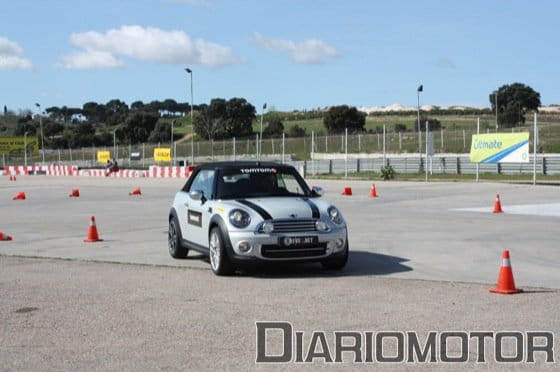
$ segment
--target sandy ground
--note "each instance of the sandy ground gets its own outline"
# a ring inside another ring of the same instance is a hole
[[[508,296],[490,294],[486,285],[387,278],[378,276],[327,276],[301,269],[258,270],[247,275],[227,278],[215,277],[209,270],[6,257],[0,257],[0,370],[153,370],[157,369],[223,371],[306,369],[326,367],[320,358],[314,366],[291,363],[284,365],[256,365],[256,321],[290,321],[296,331],[306,331],[305,348],[309,347],[310,331],[325,330],[333,346],[332,331],[417,331],[422,341],[428,331],[508,331],[559,330],[560,297],[557,291],[534,289],[522,295]],[[558,364],[544,364],[544,355],[535,354],[537,364],[495,364],[493,345],[487,342],[486,363],[477,364],[476,342],[469,343],[469,362],[465,364],[351,364],[351,355],[345,355],[346,365],[330,365],[331,369],[363,368],[461,370],[556,369]],[[268,348],[275,352],[280,350],[280,338],[273,335]],[[456,356],[461,351],[457,342],[449,342],[449,348]],[[395,349],[388,345],[386,354],[395,355]],[[512,354],[512,344],[508,344],[504,351]],[[558,338],[556,334],[555,349],[559,351]]]

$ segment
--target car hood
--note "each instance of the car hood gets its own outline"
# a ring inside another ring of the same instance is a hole
[[[245,208],[251,209],[256,213],[261,214],[258,210],[259,208],[266,212],[274,219],[283,219],[296,218],[300,219],[311,218],[313,217],[313,205],[316,206],[317,212],[321,209],[314,199],[294,197],[262,197],[260,198],[247,198],[237,202]],[[252,208],[249,203],[254,205],[258,208]],[[250,202],[244,204],[243,201]]]

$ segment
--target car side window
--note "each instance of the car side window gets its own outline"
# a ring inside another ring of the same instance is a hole
[[[302,191],[299,184],[293,175],[289,174],[281,174],[283,175],[278,175],[278,183],[279,187],[284,188],[288,192],[292,194],[300,194],[303,192]]]
[[[212,194],[214,181],[215,171],[213,170],[201,170],[196,176],[191,185],[189,191],[199,190],[203,191],[204,195],[207,199],[211,199],[213,195]]]

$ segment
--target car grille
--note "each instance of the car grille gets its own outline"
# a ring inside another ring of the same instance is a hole
[[[318,243],[315,247],[293,248],[282,247],[278,245],[263,245],[261,248],[261,255],[266,258],[276,259],[287,258],[309,258],[322,256],[326,254],[326,243]]]
[[[311,219],[302,219],[298,220],[294,219],[288,220],[273,220],[272,222],[274,226],[274,233],[288,233],[311,232],[316,231],[315,220]]]

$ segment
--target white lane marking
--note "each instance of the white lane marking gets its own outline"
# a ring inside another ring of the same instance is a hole
[[[560,217],[560,203],[551,203],[547,204],[538,204],[516,205],[503,205],[502,203],[502,208],[506,214],[532,215],[537,216],[545,216]],[[473,212],[488,213],[492,213],[492,206],[487,207],[473,208],[462,208],[450,209],[456,211]]]

